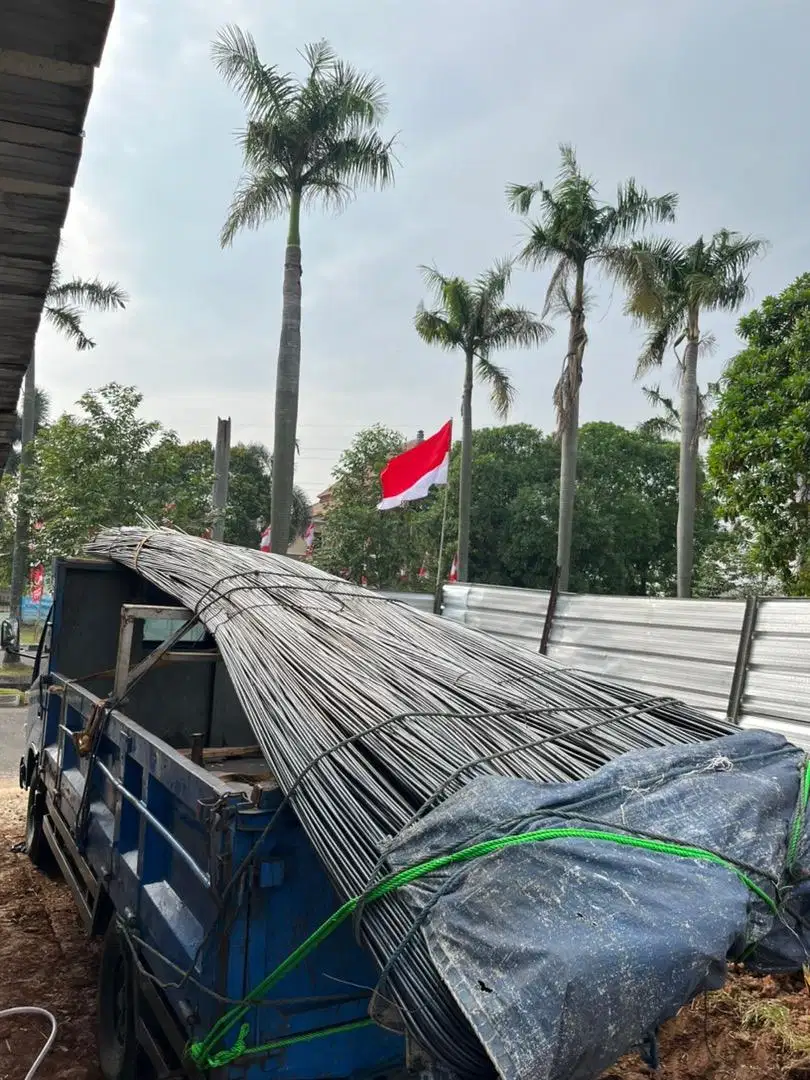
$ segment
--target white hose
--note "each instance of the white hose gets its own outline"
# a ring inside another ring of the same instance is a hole
[[[52,1013],[43,1008],[32,1006],[30,1007],[16,1007],[0,1010],[0,1018],[30,1014],[44,1017],[51,1022],[51,1031],[43,1047],[26,1075],[24,1080],[33,1080],[40,1066],[51,1048],[56,1036],[57,1028],[57,1022]]]

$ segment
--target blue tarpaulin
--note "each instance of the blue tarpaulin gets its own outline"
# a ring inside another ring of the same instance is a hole
[[[433,962],[497,1072],[505,1080],[591,1080],[630,1049],[648,1044],[660,1025],[699,993],[722,986],[729,960],[742,961],[755,970],[797,970],[806,961],[810,939],[810,863],[805,813],[807,774],[804,754],[775,733],[741,732],[715,741],[628,753],[581,782],[555,785],[498,776],[475,780],[397,838],[387,856],[391,869],[400,869],[485,840],[547,829],[583,829],[642,841],[643,847],[608,839],[570,836],[518,844],[420,878],[403,891],[414,917],[414,933],[423,933]],[[682,846],[701,849],[703,855],[685,853]]]

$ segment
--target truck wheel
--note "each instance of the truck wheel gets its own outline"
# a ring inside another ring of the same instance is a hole
[[[30,782],[28,798],[26,821],[26,850],[29,858],[35,867],[49,873],[55,869],[55,861],[43,829],[43,821],[45,814],[45,790],[39,782],[38,772],[35,770]]]
[[[136,1033],[135,1013],[136,993],[136,974],[129,946],[123,938],[113,918],[110,922],[103,942],[98,985],[99,1057],[102,1075],[107,1080],[137,1080],[139,1075],[137,1067],[139,1057]]]

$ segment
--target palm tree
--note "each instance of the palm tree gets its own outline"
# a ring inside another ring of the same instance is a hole
[[[448,278],[431,268],[422,267],[426,284],[433,292],[437,306],[436,310],[427,310],[421,302],[415,317],[415,328],[425,342],[450,350],[461,350],[465,361],[462,401],[462,439],[457,560],[459,581],[468,581],[472,453],[472,395],[474,375],[490,385],[492,403],[499,416],[506,416],[514,397],[514,390],[507,372],[491,360],[491,353],[502,348],[529,347],[542,344],[552,331],[525,308],[504,306],[504,300],[511,274],[511,262],[501,261],[472,283],[458,277]]]
[[[653,198],[631,179],[619,186],[615,207],[598,200],[594,180],[581,172],[572,146],[561,145],[561,170],[552,188],[541,182],[531,185],[509,185],[507,195],[511,208],[526,217],[536,197],[540,199],[540,220],[528,223],[529,235],[520,255],[523,262],[531,267],[554,265],[542,316],[554,310],[569,317],[568,347],[554,395],[561,446],[561,463],[557,561],[559,590],[568,588],[576,478],[580,391],[584,350],[587,342],[585,316],[589,298],[586,286],[586,273],[589,265],[614,278],[628,239],[648,224],[673,220],[677,201],[675,193]]]
[[[302,207],[319,202],[336,209],[344,207],[361,187],[383,187],[393,181],[395,161],[391,140],[384,139],[377,130],[388,108],[381,81],[341,61],[326,41],[306,46],[303,53],[308,72],[302,80],[260,60],[253,37],[234,26],[222,30],[211,48],[215,68],[241,97],[247,113],[247,126],[239,137],[245,171],[237,186],[220,239],[223,247],[231,244],[240,229],[256,229],[269,220],[287,214],[288,230],[285,254],[281,328],[276,377],[272,514],[272,536],[288,536],[292,501],[300,371],[301,277],[300,215]]]
[[[681,429],[679,409],[672,398],[663,394],[659,386],[648,387],[643,385],[642,390],[648,402],[653,406],[662,410],[660,414],[652,417],[638,425],[638,429],[641,433],[658,438],[667,438],[680,435]],[[709,422],[711,418],[711,407],[715,394],[716,383],[712,383],[704,393],[698,389],[697,406],[697,423],[695,433],[696,445],[707,436]]]
[[[86,311],[105,311],[124,308],[129,299],[127,295],[116,283],[104,284],[97,278],[92,280],[74,279],[63,280],[59,264],[55,261],[43,308],[43,315],[46,321],[61,333],[81,351],[95,347],[95,342],[83,331],[82,320]],[[19,618],[28,554],[29,514],[25,478],[30,465],[31,443],[36,432],[37,398],[35,363],[35,350],[32,351],[24,383],[22,415],[20,430],[19,484],[12,565],[10,600],[10,615]]]
[[[677,358],[681,390],[680,423],[679,506],[677,528],[677,595],[684,598],[691,595],[694,554],[694,529],[699,428],[699,393],[697,383],[697,366],[701,343],[700,317],[703,312],[718,310],[732,312],[738,309],[748,294],[748,267],[752,259],[764,249],[763,241],[723,229],[707,241],[702,237],[687,247],[666,239],[640,241],[633,244],[625,255],[621,274],[629,290],[628,312],[649,327],[649,335],[638,362],[637,376],[663,363],[667,346],[672,344]],[[683,354],[678,354],[677,347],[685,342]]]

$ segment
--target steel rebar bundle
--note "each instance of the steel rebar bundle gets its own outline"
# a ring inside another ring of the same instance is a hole
[[[705,740],[726,734],[731,728],[671,699],[655,698],[566,669],[548,659],[376,595],[297,561],[161,530],[130,528],[101,532],[88,549],[124,564],[195,612],[216,641],[247,718],[276,777],[343,899],[363,893],[379,873],[387,844],[424,809],[474,776],[494,773],[557,782],[581,779],[609,760],[631,749]],[[421,935],[411,933],[414,917],[396,892],[363,911],[361,935],[386,975],[385,990],[417,1042],[463,1077],[491,1074],[487,1056],[433,968]]]

